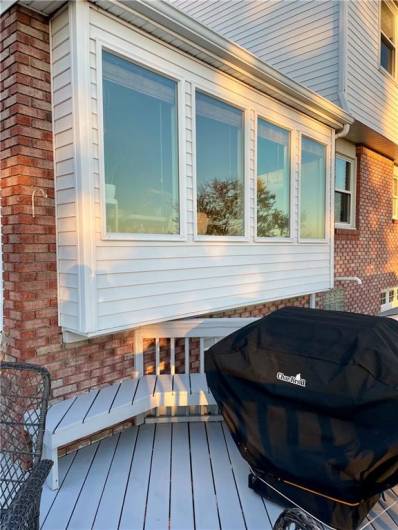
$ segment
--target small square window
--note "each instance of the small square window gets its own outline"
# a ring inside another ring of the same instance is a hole
[[[335,162],[335,222],[337,226],[344,228],[353,228],[355,221],[355,214],[354,210],[355,206],[355,185],[354,164],[354,160],[348,159],[338,155]]]
[[[384,306],[387,302],[387,294],[386,292],[382,292],[381,294],[381,298],[380,303],[381,301],[381,306]]]

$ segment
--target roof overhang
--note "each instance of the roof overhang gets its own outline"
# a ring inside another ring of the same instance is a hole
[[[344,125],[353,123],[353,118],[343,109],[291,79],[265,63],[248,51],[201,24],[168,3],[160,0],[89,0],[96,6],[162,40],[176,48],[228,74],[250,86],[319,121],[337,130],[341,129]],[[50,1],[42,0],[18,0],[23,5],[49,16],[59,9],[65,2],[61,0]],[[9,0],[7,7],[14,4],[17,0]]]

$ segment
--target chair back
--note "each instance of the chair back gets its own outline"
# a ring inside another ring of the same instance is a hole
[[[46,369],[35,365],[10,362],[0,362],[0,511],[4,512],[10,505],[23,483],[27,480],[33,467],[40,461],[42,453],[43,438],[50,388],[50,376]]]

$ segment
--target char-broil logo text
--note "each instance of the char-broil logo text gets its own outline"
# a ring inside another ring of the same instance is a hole
[[[288,376],[281,372],[278,372],[276,376],[278,380],[296,385],[303,387],[306,387],[306,379],[302,378],[300,373],[295,376]]]

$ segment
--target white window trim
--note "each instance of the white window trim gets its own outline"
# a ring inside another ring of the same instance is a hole
[[[227,98],[223,91],[218,86],[211,84],[191,82],[192,92],[192,140],[193,148],[192,159],[193,203],[193,240],[199,242],[246,242],[250,241],[250,181],[251,179],[249,161],[250,137],[250,110],[245,103],[231,94]],[[198,235],[197,210],[197,153],[196,130],[196,92],[199,91],[210,97],[217,99],[229,105],[242,111],[243,115],[243,153],[244,161],[243,165],[244,177],[244,236]]]
[[[396,180],[398,186],[398,166],[394,166],[393,173],[393,187],[392,196],[393,208],[393,212],[392,219],[398,221],[398,195],[394,195],[394,184]],[[394,214],[394,210],[396,207],[396,214]]]
[[[178,241],[183,242],[187,241],[186,218],[186,207],[185,156],[186,145],[185,136],[185,108],[184,93],[185,79],[177,76],[175,71],[168,70],[154,61],[144,59],[128,50],[97,38],[96,60],[97,58],[98,107],[99,164],[101,221],[101,239],[105,240],[126,241]],[[106,195],[104,138],[102,74],[102,54],[103,50],[107,51],[124,59],[173,80],[177,83],[177,117],[179,188],[179,234],[171,234],[130,233],[126,232],[115,233],[107,231],[106,220]]]
[[[311,133],[299,131],[298,140],[298,165],[299,169],[298,188],[297,192],[298,198],[298,243],[303,244],[319,243],[328,244],[330,241],[330,235],[329,230],[331,214],[331,177],[332,177],[330,168],[331,164],[331,147],[315,135]],[[326,188],[325,193],[325,238],[321,239],[315,238],[303,238],[301,235],[301,183],[302,173],[301,169],[302,149],[302,138],[303,136],[323,145],[325,148],[325,184]]]
[[[398,307],[398,286],[388,288],[382,290],[381,293],[386,295],[386,302],[385,304],[381,304],[380,309],[381,312],[387,311]],[[391,291],[394,291],[394,295],[392,301],[389,300],[389,295]]]
[[[351,222],[349,223],[335,222],[335,228],[355,230],[356,228],[356,199],[357,177],[356,175],[357,171],[357,163],[356,158],[352,158],[348,156],[336,152],[336,159],[339,158],[348,162],[351,164],[351,174],[350,183],[352,189],[349,191],[337,188],[336,186],[334,189],[335,192],[339,192],[351,195],[351,201],[350,216]]]
[[[390,77],[392,80],[397,81],[398,79],[398,37],[398,10],[393,3],[388,0],[381,0],[379,3],[379,52],[378,56],[379,60],[379,70],[384,74]],[[387,69],[382,66],[381,61],[381,38],[382,36],[389,42],[394,49],[394,57],[393,72],[389,72]],[[394,24],[394,41],[392,41],[387,36],[382,30],[381,20],[382,20],[382,4],[383,2],[391,12],[393,16]]]
[[[297,131],[293,126],[285,124],[283,125],[278,121],[264,115],[266,113],[255,112],[254,117],[255,121],[254,126],[254,182],[255,197],[254,218],[254,242],[266,242],[287,243],[295,241],[294,234],[294,198],[295,192],[294,181],[295,173],[294,169],[295,151],[295,147],[297,144]],[[257,140],[258,136],[258,121],[259,119],[276,126],[290,133],[289,134],[290,178],[289,223],[289,237],[268,237],[258,236],[257,231],[258,226],[257,223],[257,166],[258,144]]]

